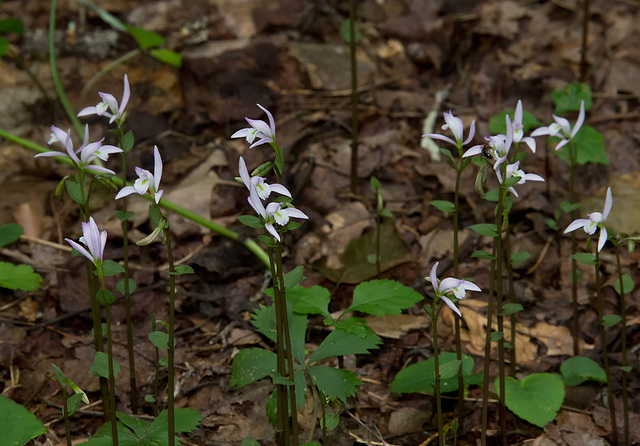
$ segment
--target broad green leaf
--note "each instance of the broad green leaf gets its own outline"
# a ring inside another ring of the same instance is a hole
[[[173,272],[168,273],[171,275],[177,275],[175,276],[181,275],[194,274],[194,271],[192,267],[188,265],[179,265],[174,268],[176,270]]]
[[[625,294],[628,294],[632,292],[634,288],[634,282],[630,275],[624,272],[623,277],[623,289]],[[621,294],[620,284],[620,280],[619,279],[614,283],[614,288],[618,294]]]
[[[107,306],[107,307],[111,305],[115,300],[115,296],[114,295],[111,291],[105,289],[101,289],[97,291],[96,295],[96,299],[100,305]]]
[[[568,84],[562,89],[553,90],[552,95],[555,105],[555,115],[561,115],[568,111],[579,111],[581,103],[584,99],[586,112],[592,108],[592,96],[591,87],[587,84],[574,82]]]
[[[232,366],[232,373],[229,385],[232,387],[242,387],[246,385],[259,380],[268,376],[276,371],[277,363],[277,358],[275,353],[259,348],[252,348],[248,349],[244,349],[234,356]]]
[[[609,161],[607,155],[602,134],[592,127],[583,125],[570,143],[575,145],[576,155],[576,162],[581,165],[588,163],[596,163],[609,165]],[[569,164],[570,162],[569,143],[556,152],[559,157]],[[558,140],[558,138],[552,138],[552,140]]]
[[[440,379],[448,379],[458,375],[458,372],[460,368],[462,361],[457,359],[439,365],[439,371]]]
[[[353,302],[345,312],[352,311],[358,311],[367,313],[375,316],[396,315],[400,314],[402,310],[412,307],[415,303],[422,300],[423,296],[413,289],[395,281],[394,280],[374,280],[362,283],[355,288],[353,295]]]
[[[346,403],[348,397],[355,396],[358,390],[358,386],[362,384],[357,374],[347,370],[335,368],[319,366],[309,366],[308,371],[313,383],[324,393],[327,398],[333,398],[338,399]]]
[[[0,33],[15,33],[22,34],[26,31],[23,23],[19,18],[8,18],[0,20]]]
[[[14,242],[18,240],[23,233],[23,228],[19,224],[12,223],[8,224],[0,225],[0,247],[3,247]]]
[[[143,439],[139,438],[134,432],[121,423],[117,423],[118,441],[118,446],[136,446],[149,445],[154,444],[158,446],[167,446],[166,436],[164,442],[148,443]],[[112,446],[113,444],[110,422],[107,422],[98,429],[98,430],[87,442],[81,443],[78,446]]]
[[[168,333],[160,331],[153,331],[148,334],[148,338],[152,344],[156,347],[160,349],[169,349],[169,340]],[[176,345],[176,341],[174,338],[174,348]]]
[[[452,202],[444,200],[434,200],[430,202],[429,203],[429,204],[435,207],[439,210],[444,212],[448,212],[450,213],[455,211],[455,206]]]
[[[85,195],[82,191],[81,187],[76,182],[72,181],[66,181],[65,184],[66,189],[70,196],[73,200],[81,205],[84,205],[86,201]]]
[[[409,393],[422,392],[433,393],[435,381],[435,362],[433,356],[425,361],[413,364],[401,370],[396,376],[391,385],[390,391],[397,393]],[[456,375],[460,365],[457,361],[456,353],[450,352],[439,353],[439,364],[442,377],[442,371],[448,369],[447,363],[454,361],[456,370],[451,377],[445,379],[441,378],[440,383],[442,392],[450,392],[458,389],[458,379]],[[464,384],[476,383],[481,375],[472,375],[473,366],[474,364],[472,357],[462,354],[462,365]]]
[[[332,356],[342,356],[352,354],[368,354],[369,350],[376,349],[382,344],[382,340],[376,335],[372,333],[368,333],[363,339],[359,336],[336,329],[330,333],[318,347],[314,353],[310,356],[308,362],[313,363]]]
[[[294,312],[305,314],[320,314],[330,318],[328,307],[330,300],[330,292],[325,287],[317,286],[308,287],[296,286],[286,290],[286,295],[287,301],[291,303]]]
[[[579,263],[586,265],[596,265],[596,262],[595,255],[591,253],[577,253],[572,256],[572,258],[576,260]]]
[[[335,429],[339,423],[340,417],[338,413],[325,413],[325,419],[321,419],[320,422],[321,428],[326,424],[326,430],[329,431]],[[322,446],[316,442],[311,443],[306,443],[306,445],[311,446]]]
[[[325,325],[333,325],[337,329],[341,330],[348,333],[353,334],[361,338],[364,338],[370,334],[375,334],[364,319],[356,317],[351,317],[346,319],[338,320],[330,320],[332,319],[325,320]]]
[[[482,198],[488,201],[495,202],[499,201],[499,189],[494,189],[485,193],[483,197]]]
[[[0,58],[2,58],[8,51],[9,47],[9,43],[4,37],[0,36]]]
[[[135,140],[133,132],[131,130],[124,134],[123,141],[123,147],[122,147],[125,153],[129,152],[133,148]]]
[[[479,224],[475,224],[468,227],[475,232],[488,237],[496,237],[499,235],[496,228],[496,224],[486,223]]]
[[[188,408],[174,408],[174,424],[176,433],[183,433],[190,432],[196,429],[201,422],[202,418],[202,414],[196,410]],[[166,410],[161,412],[155,420],[151,424],[149,432],[153,432],[156,425],[160,427],[160,431],[165,433],[164,437],[166,438],[166,428],[168,424],[168,413]]]
[[[242,215],[238,217],[238,221],[246,226],[257,229],[262,228],[264,228],[264,225],[262,221],[257,216],[249,215]]]
[[[124,285],[124,279],[119,279],[116,284],[116,288],[120,293],[124,295],[125,294]],[[137,286],[137,285],[134,279],[129,278],[128,281],[129,288],[129,292],[130,294],[134,292],[136,290]]]
[[[180,53],[174,51],[163,49],[151,49],[149,53],[151,56],[157,59],[162,62],[177,68],[180,68],[182,64],[182,57]]]
[[[106,353],[102,352],[96,352],[94,359],[94,364],[90,367],[89,372],[92,376],[96,376],[100,377],[109,378],[108,363],[108,357]],[[112,360],[113,366],[114,377],[118,375],[120,367],[116,359]]]
[[[259,442],[253,438],[247,438],[243,439],[240,446],[261,446]]]
[[[16,290],[31,291],[40,286],[42,278],[39,274],[35,273],[32,267],[28,265],[15,265],[11,263],[4,262],[0,262],[0,287]]]
[[[8,398],[0,394],[0,426],[5,426],[2,430],[2,437],[1,444],[9,446],[22,446],[28,443],[32,439],[47,432],[47,430],[42,423],[30,412],[23,406]]]
[[[490,117],[489,123],[489,129],[492,134],[506,134],[506,121],[505,117],[508,113],[512,122],[515,115],[515,108]],[[522,123],[523,125],[523,130],[525,133],[533,128],[542,126],[542,123],[539,122],[532,113],[524,110]]]
[[[585,381],[590,380],[597,381],[602,383],[606,382],[606,374],[603,368],[590,358],[579,356],[569,358],[563,362],[560,368],[565,385],[574,386],[582,384]]]
[[[490,340],[492,342],[497,342],[503,339],[503,332],[493,331],[492,333],[491,331]]]
[[[70,416],[74,414],[77,410],[79,408],[80,402],[82,402],[84,394],[80,393],[75,393],[73,394],[67,398],[67,405],[68,415]]]
[[[523,306],[521,304],[515,303],[509,303],[504,305],[503,304],[502,310],[499,314],[502,316],[508,316],[510,315],[524,310]]]
[[[297,285],[301,282],[307,278],[303,276],[303,266],[298,266],[284,275],[284,283],[285,291]]]
[[[113,276],[117,274],[124,273],[124,267],[117,262],[107,259],[102,261],[102,267],[104,276],[107,277]]]
[[[478,251],[474,251],[471,255],[472,258],[479,258],[487,260],[494,260],[497,258],[488,252],[483,250],[476,250]]]
[[[163,46],[166,40],[156,32],[146,30],[142,28],[129,26],[127,24],[127,29],[129,33],[137,42],[140,47],[145,50],[155,47]]]
[[[541,428],[554,420],[564,400],[565,390],[562,378],[558,374],[544,373],[538,373],[527,376],[521,382],[511,377],[505,377],[505,404],[517,416]],[[499,378],[494,383],[495,390],[499,395]]]
[[[58,383],[62,386],[66,386],[67,382],[67,378],[66,376],[59,367],[52,363],[52,367],[54,374],[54,376]]]
[[[529,252],[523,251],[519,251],[514,253],[511,255],[511,263],[512,265],[516,265],[521,263],[531,258],[531,254]]]
[[[607,326],[612,326],[617,324],[621,322],[623,318],[619,315],[611,314],[609,315],[604,315],[602,321],[602,325]]]

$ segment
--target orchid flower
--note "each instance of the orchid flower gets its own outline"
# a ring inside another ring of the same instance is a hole
[[[498,172],[501,164],[506,160],[514,138],[514,129],[513,124],[508,114],[505,117],[506,131],[506,135],[500,134],[484,138],[488,141],[485,146],[475,146],[466,151],[463,155],[463,158],[482,154],[485,147],[488,148],[491,158],[495,160],[494,169]]]
[[[89,222],[83,222],[81,223],[83,235],[79,238],[79,242],[85,245],[87,249],[80,244],[70,239],[66,238],[65,239],[70,245],[94,264],[100,270],[103,257],[104,249],[106,244],[107,236],[106,230],[100,232],[92,216],[90,217]]]
[[[585,110],[584,101],[582,101],[580,107],[579,115],[575,124],[572,128],[568,120],[564,118],[553,115],[554,122],[547,127],[541,127],[532,132],[531,136],[538,136],[543,135],[556,136],[562,138],[554,150],[558,150],[565,145],[569,143],[578,132],[584,123],[585,115]]]
[[[239,130],[234,133],[230,138],[237,138],[244,137],[250,145],[250,148],[267,143],[271,143],[275,142],[275,124],[273,116],[268,110],[259,104],[257,104],[259,108],[263,110],[267,115],[269,122],[269,124],[261,120],[255,120],[245,117],[250,127]],[[258,141],[254,142],[255,138],[260,138]]]
[[[442,127],[442,130],[451,130],[456,141],[446,136],[438,134],[425,134],[421,136],[445,141],[459,148],[469,143],[473,138],[475,134],[475,120],[472,122],[467,139],[463,141],[463,134],[464,126],[462,120],[459,118],[454,116],[450,109],[449,113],[445,112],[443,114],[445,123]]]
[[[130,95],[130,88],[127,75],[125,73],[124,80],[124,85],[123,94],[120,105],[113,95],[107,93],[99,92],[102,101],[95,106],[88,107],[82,110],[78,114],[79,117],[92,115],[95,114],[99,116],[105,116],[110,118],[109,123],[112,123],[123,116],[125,108],[128,103]]]
[[[253,187],[261,199],[264,200],[269,197],[271,192],[275,192],[288,197],[291,198],[291,194],[287,188],[280,184],[275,183],[271,184],[266,183],[266,179],[262,177],[256,176],[250,177],[244,159],[240,156],[239,163],[239,171],[242,181],[249,191],[251,191]]]
[[[589,219],[578,219],[574,221],[568,226],[564,232],[565,234],[573,231],[579,228],[583,228],[588,235],[594,234],[598,228],[600,228],[600,232],[598,244],[598,251],[599,253],[607,240],[608,234],[605,224],[611,210],[613,202],[611,188],[607,189],[603,212],[596,212],[588,214]]]
[[[114,199],[118,199],[135,193],[142,195],[148,193],[153,196],[156,204],[158,204],[163,194],[163,190],[159,190],[163,167],[162,160],[157,146],[154,146],[154,170],[153,175],[150,171],[138,167],[134,167],[138,177],[135,181],[133,186],[126,186],[121,189]]]
[[[514,177],[518,177],[521,179],[515,184],[523,184],[527,181],[540,181],[545,182],[544,178],[536,174],[528,174],[523,171],[519,168],[520,161],[515,162],[517,163],[506,165],[506,176],[505,180]],[[518,197],[518,193],[516,191],[512,186],[507,189],[517,197]],[[502,177],[499,170],[496,173],[498,177],[499,182],[503,183]]]
[[[263,219],[265,228],[276,240],[280,242],[281,238],[274,225],[276,223],[281,226],[285,226],[291,217],[298,218],[308,219],[309,217],[301,211],[293,207],[287,206],[279,202],[275,202],[269,203],[266,207],[263,205],[256,188],[250,188],[250,194],[248,198],[248,202],[252,207]]]
[[[536,151],[536,141],[531,137],[524,137],[523,118],[523,109],[522,102],[523,101],[519,100],[515,111],[514,118],[512,123],[513,129],[513,143],[525,142],[534,154]]]
[[[121,148],[111,145],[101,145],[104,138],[99,141],[88,143],[89,135],[88,124],[85,127],[85,135],[83,143],[77,150],[74,150],[73,143],[70,134],[70,129],[66,132],[54,126],[50,126],[52,131],[49,143],[60,142],[65,146],[66,153],[59,151],[52,151],[36,154],[35,157],[44,157],[59,156],[71,158],[80,169],[88,170],[115,175],[113,171],[104,167],[90,164],[95,158],[99,158],[104,161],[107,161],[109,155],[113,153],[119,153],[123,151]]]
[[[466,290],[479,291],[483,291],[476,285],[469,281],[458,279],[452,277],[446,278],[439,282],[436,275],[437,269],[439,262],[435,263],[430,272],[430,280],[437,298],[442,299],[448,307],[449,307],[461,317],[463,316],[456,306],[446,295],[452,293],[457,300],[463,299],[466,295]]]

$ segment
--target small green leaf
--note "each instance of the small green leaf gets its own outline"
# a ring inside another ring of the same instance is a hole
[[[351,41],[350,25],[351,23],[349,19],[347,19],[342,22],[340,33],[342,37],[345,42],[350,43]],[[354,25],[354,39],[357,43],[361,38],[361,33],[356,22]]]
[[[284,284],[285,290],[287,290],[298,285],[301,282],[307,278],[303,276],[303,266],[298,266],[284,275]]]
[[[105,378],[109,379],[108,362],[108,357],[106,353],[102,352],[96,352],[94,359],[94,364],[90,368],[89,372],[92,376],[96,376]],[[119,365],[115,359],[111,362],[113,363],[114,377],[118,375],[120,369]]]
[[[370,186],[371,188],[374,192],[379,190],[380,188],[380,183],[378,179],[374,176],[373,175],[370,179]]]
[[[278,242],[273,239],[273,237],[265,235],[258,235],[258,240],[262,242],[265,246],[272,248],[273,248],[277,247],[278,243]]]
[[[602,134],[592,127],[583,125],[573,139],[570,144],[564,145],[561,149],[556,151],[557,156],[569,164],[571,160],[569,150],[571,144],[575,145],[576,157],[576,162],[581,165],[588,163],[596,163],[608,165],[609,161],[607,155]]]
[[[347,370],[321,366],[308,366],[308,371],[312,381],[325,395],[328,398],[334,398],[342,401],[346,403],[348,398],[356,395],[358,386],[362,384],[357,374]]]
[[[146,30],[142,28],[127,26],[127,29],[129,33],[137,42],[140,47],[145,50],[155,47],[163,46],[166,40],[156,32]]]
[[[182,57],[180,53],[174,51],[162,49],[151,49],[149,53],[151,56],[157,59],[162,62],[177,68],[180,68],[182,64]]]
[[[602,323],[603,326],[612,326],[617,324],[621,322],[622,321],[622,317],[620,315],[610,314],[611,315],[607,315],[603,316]]]
[[[125,211],[115,210],[114,215],[122,222],[123,222],[131,218],[135,215],[135,213],[130,211],[124,212]]]
[[[107,277],[113,276],[117,274],[124,273],[124,267],[117,262],[112,260],[108,259],[107,260],[103,260],[102,264],[102,268],[104,276]]]
[[[19,224],[12,223],[8,224],[0,225],[0,247],[3,247],[14,242],[18,240],[23,233],[23,228]]]
[[[67,378],[66,376],[59,367],[52,363],[52,367],[54,374],[55,380],[63,386],[66,386],[67,382]]]
[[[479,224],[475,224],[468,227],[475,232],[485,236],[494,238],[498,236],[499,234],[496,228],[496,224],[486,223]]]
[[[596,265],[596,259],[594,254],[590,253],[577,253],[572,256],[572,258],[576,260],[579,263],[586,265]]]
[[[16,290],[31,291],[40,286],[42,278],[39,274],[35,273],[32,267],[28,265],[15,265],[11,263],[4,262],[0,262],[0,287]]]
[[[512,265],[516,265],[521,263],[531,258],[531,254],[529,252],[523,251],[519,251],[514,253],[511,255],[511,263]]]
[[[195,273],[192,267],[188,265],[179,265],[174,268],[176,270],[173,272],[171,272],[168,274],[177,276],[180,275],[194,274]]]
[[[502,310],[499,314],[502,316],[508,316],[510,315],[524,310],[523,306],[521,304],[515,303],[509,303],[504,305],[503,304]]]
[[[120,293],[124,295],[125,294],[124,285],[124,279],[119,279],[116,284],[116,288]],[[128,280],[129,288],[129,294],[133,293],[136,289],[137,285],[134,279],[129,278]]]
[[[632,292],[634,288],[634,282],[630,275],[624,272],[623,277],[623,289],[625,294],[628,294]],[[621,294],[620,284],[620,280],[619,279],[615,281],[614,287],[615,291],[619,294]]]
[[[497,258],[488,252],[483,250],[478,250],[474,252],[473,252],[471,256],[471,257],[475,258],[479,258],[489,260],[494,260]]]
[[[160,349],[169,349],[169,340],[168,333],[160,331],[153,331],[148,334],[148,338],[154,346]],[[174,337],[174,348],[176,345],[176,341]]]
[[[551,229],[556,231],[560,229],[559,228],[557,221],[553,219],[549,218],[545,218],[544,221]]]
[[[86,201],[85,195],[82,190],[82,189],[78,183],[71,181],[66,181],[65,184],[66,189],[70,196],[73,200],[81,205],[84,205]]]
[[[326,422],[326,431],[330,431],[334,429],[338,426],[340,417],[338,413],[325,413],[325,419],[320,420],[321,427],[324,427]],[[306,443],[307,446],[322,446],[316,442]]]
[[[581,203],[572,203],[568,201],[562,201],[559,206],[562,211],[566,214],[568,214],[575,210],[577,210],[581,207]]]
[[[146,394],[144,398],[146,402],[153,403],[157,401],[155,397],[153,395],[149,394]]]
[[[392,382],[390,390],[395,393],[411,393],[420,392],[433,393],[435,381],[435,362],[433,356],[425,361],[410,365],[400,371]],[[472,357],[462,354],[462,366],[464,383],[469,385],[472,380],[477,381],[480,375],[472,375],[474,362]],[[454,391],[458,389],[457,370],[450,378],[440,378],[441,392],[445,393]],[[443,368],[447,368],[446,364],[455,360],[457,368],[461,366],[457,361],[456,353],[452,352],[444,352],[439,355],[439,361],[441,376]]]
[[[317,286],[308,287],[296,286],[286,290],[286,295],[287,301],[291,303],[294,312],[305,314],[320,314],[330,318],[328,307],[330,300],[330,292],[325,287]]]
[[[452,202],[444,200],[434,200],[430,202],[429,203],[429,204],[435,207],[439,210],[443,212],[448,212],[450,213],[455,211],[455,206]]]
[[[503,339],[503,332],[493,331],[490,336],[490,341],[493,342],[497,342]]]
[[[100,305],[103,305],[108,307],[115,301],[115,297],[113,293],[110,291],[105,289],[101,289],[97,291],[96,295],[96,299]]]
[[[0,33],[15,33],[22,34],[26,31],[23,23],[20,19],[16,18],[8,18],[0,20]]]
[[[81,401],[82,403],[83,395],[84,394],[78,393],[74,393],[74,394],[68,397],[67,400],[67,405],[68,415],[70,416],[74,414],[77,410],[79,407]]]
[[[633,369],[633,367],[631,366],[622,366],[618,368],[623,372],[627,373],[631,372]]]
[[[575,386],[579,385],[588,380],[592,380],[604,383],[606,380],[606,374],[603,368],[590,358],[579,356],[569,358],[563,362],[560,368],[565,385]]]
[[[131,130],[124,134],[123,141],[123,147],[122,147],[125,153],[128,153],[133,148],[135,140],[133,132]]]
[[[548,373],[536,373],[528,376],[519,381],[511,377],[505,377],[505,404],[512,412],[522,419],[542,428],[554,420],[564,400],[565,394],[564,383],[559,375]],[[500,391],[499,378],[493,383],[497,393]]]
[[[268,376],[276,371],[276,354],[263,349],[254,348],[244,349],[234,356],[232,366],[232,373],[229,385],[232,387],[242,387],[246,385],[259,380]]]
[[[493,189],[484,194],[483,198],[488,201],[495,202],[499,201],[499,189]]]
[[[314,353],[310,356],[308,362],[313,363],[332,356],[342,356],[352,354],[368,354],[369,350],[376,349],[382,344],[382,340],[376,335],[372,333],[367,334],[364,338],[336,329],[330,333],[318,347]]]
[[[262,228],[264,228],[264,225],[261,220],[257,216],[251,215],[242,215],[238,217],[238,221],[246,226],[257,229]]]
[[[243,439],[240,446],[261,446],[259,442],[253,438],[247,438]]]

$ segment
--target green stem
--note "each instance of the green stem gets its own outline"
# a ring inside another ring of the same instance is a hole
[[[174,348],[175,338],[174,330],[175,322],[175,274],[174,261],[173,261],[170,231],[167,227],[168,223],[165,223],[164,233],[166,241],[167,256],[169,265],[169,311],[168,334],[168,387],[167,394],[168,426],[168,446],[174,446],[175,444],[174,398],[174,362],[175,346]]]
[[[505,369],[504,362],[505,358],[504,337],[504,319],[502,315],[503,299],[503,283],[502,279],[503,263],[503,257],[502,242],[504,202],[505,196],[507,192],[506,188],[500,187],[499,192],[499,198],[496,216],[496,224],[498,236],[494,238],[494,242],[496,259],[496,272],[497,320],[498,332],[503,334],[498,342],[499,358],[499,409],[502,445],[507,446],[506,416],[505,395]],[[503,178],[506,178],[505,163],[501,166]]]
[[[456,169],[456,179],[454,197],[453,228],[453,277],[459,278],[459,195],[461,176],[463,170],[465,166],[462,159]],[[458,372],[458,390],[457,394],[458,398],[457,414],[459,430],[464,433],[464,385],[463,370],[461,366]],[[456,352],[456,359],[462,362],[462,350],[461,335],[460,318],[454,316],[454,325]],[[454,436],[454,440],[457,444],[457,431]]]
[[[49,58],[52,80],[60,102],[64,109],[76,132],[82,139],[84,136],[84,129],[68,99],[61,84],[57,68],[55,50],[55,27],[57,4],[57,0],[52,0],[49,22]]]
[[[577,288],[577,262],[573,257],[577,252],[577,240],[575,231],[571,233],[571,253],[572,257],[571,264],[571,277],[572,307],[573,316],[572,325],[573,349],[574,356],[580,356],[580,330],[578,313],[579,309],[578,305]],[[571,141],[568,148],[570,158],[569,162],[570,168],[570,195],[572,203],[577,202],[575,187],[575,145]],[[577,210],[572,210],[570,214],[572,222],[578,218]]]
[[[112,341],[111,322],[111,314],[110,305],[106,305],[106,329],[108,369],[109,383],[109,418],[111,422],[112,440],[114,446],[119,446],[118,438],[116,414],[115,395],[115,379],[113,363]]]
[[[621,304],[622,330],[622,367],[628,367],[627,344],[626,304],[626,296],[624,288],[619,248],[618,242],[614,242],[615,250],[619,284]],[[624,445],[628,446],[630,438],[629,416],[628,403],[628,390],[627,386],[628,376],[628,372],[623,370],[622,375],[623,408],[624,424]]]
[[[512,251],[511,246],[510,228],[505,228],[505,261],[507,269],[509,292],[509,301],[511,304],[515,304],[515,296],[513,272],[513,266],[511,262]],[[510,323],[511,327],[510,338],[511,347],[510,352],[510,376],[515,378],[516,370],[516,313],[512,313],[510,316]]]
[[[481,446],[487,446],[487,441],[488,411],[489,394],[491,345],[492,323],[492,317],[494,310],[494,300],[493,296],[496,279],[495,275],[496,265],[496,244],[494,243],[492,252],[493,260],[491,260],[490,275],[490,286],[488,296],[488,304],[486,325],[485,334],[485,347],[483,363],[483,379],[482,402],[481,431]]]
[[[62,405],[63,415],[65,427],[66,440],[67,446],[72,446],[69,417],[67,403],[68,397],[66,389],[66,383],[61,383],[62,389],[62,394],[63,398]]]
[[[599,331],[600,331],[601,345],[604,367],[606,375],[610,417],[614,445],[618,445],[618,434],[616,418],[614,396],[610,371],[609,360],[606,337],[606,328],[603,324],[603,307],[601,291],[600,265],[599,252],[596,248],[595,259],[595,273],[596,297]]]
[[[352,194],[357,194],[358,176],[358,90],[357,81],[358,79],[357,68],[355,30],[355,0],[349,0],[349,17],[350,57],[351,77],[352,133],[351,169],[350,184],[350,189]]]
[[[264,250],[252,239],[247,238],[243,239],[239,234],[229,229],[223,227],[168,200],[162,199],[159,206],[176,213],[226,238],[236,242],[241,243],[266,266],[269,267],[269,258]],[[39,153],[48,152],[50,149],[19,137],[0,128],[0,137],[34,151]],[[121,187],[131,183],[126,183],[120,178],[114,176],[110,179],[116,186]],[[70,158],[62,157],[52,157],[71,166],[75,166],[73,162]]]
[[[159,348],[155,346],[155,353],[154,368],[155,370],[153,395],[154,399],[152,406],[152,412],[154,417],[158,417],[158,407],[159,385],[160,361],[160,357]],[[157,327],[155,315],[154,313],[152,316],[152,332],[155,332]]]
[[[439,362],[438,333],[438,318],[436,306],[438,299],[434,299],[432,306],[432,319],[433,337],[434,359],[434,395],[436,403],[436,410],[438,431],[439,445],[441,446],[445,446],[445,440],[443,432],[443,422],[441,400],[440,375]]]

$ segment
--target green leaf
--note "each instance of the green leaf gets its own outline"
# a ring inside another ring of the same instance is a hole
[[[23,406],[8,398],[0,394],[0,426],[5,426],[2,430],[2,444],[9,446],[22,446],[28,443],[32,439],[47,432],[45,426],[30,412]]]
[[[80,393],[74,393],[74,394],[68,397],[67,400],[67,407],[68,415],[70,416],[74,414],[77,410],[79,406],[83,399],[84,394]]]
[[[554,420],[564,400],[565,392],[564,384],[560,375],[548,373],[538,373],[527,376],[521,382],[511,377],[505,377],[505,404],[512,412],[522,419],[542,428]],[[499,393],[499,378],[493,383],[497,393]]]
[[[242,446],[261,446],[259,442],[253,438],[246,438],[242,440],[241,445]]]
[[[493,342],[497,342],[503,339],[503,332],[493,331],[490,336],[490,341]]]
[[[610,314],[611,315],[607,315],[603,316],[602,323],[603,326],[612,326],[617,324],[621,322],[622,321],[622,317],[620,315]]]
[[[314,385],[324,393],[327,398],[333,398],[338,399],[346,403],[348,397],[355,396],[358,390],[358,386],[362,384],[357,374],[347,370],[335,368],[319,366],[309,366],[308,371]]]
[[[475,224],[468,227],[475,232],[488,237],[496,237],[499,235],[495,224],[487,223],[483,223],[479,224]]]
[[[171,272],[168,274],[177,276],[180,275],[194,274],[195,273],[192,267],[188,265],[179,265],[174,268],[176,270],[173,272]]]
[[[476,250],[478,251],[474,251],[471,255],[472,258],[479,258],[489,260],[494,260],[497,258],[488,252],[483,250]]]
[[[581,203],[572,203],[568,201],[562,201],[559,206],[562,211],[566,214],[568,214],[575,210],[577,210],[581,207]]]
[[[124,134],[123,141],[123,147],[122,147],[125,153],[128,153],[133,148],[135,140],[133,132],[131,130]]]
[[[392,382],[390,390],[396,393],[409,393],[422,392],[433,393],[435,381],[435,362],[433,356],[425,361],[410,365],[400,371]],[[458,379],[456,375],[460,365],[454,352],[444,352],[438,355],[441,375],[441,391],[447,393],[458,389]],[[462,356],[462,367],[464,383],[469,384],[472,379],[477,380],[480,375],[472,375],[473,365],[474,365],[473,358],[464,354]],[[454,362],[456,363],[450,367],[456,368],[456,372],[450,378],[442,379],[442,371],[448,368],[447,363]]]
[[[376,316],[396,315],[400,314],[402,310],[412,307],[415,303],[422,300],[423,296],[415,290],[396,281],[386,280],[374,280],[362,283],[355,288],[353,295],[353,302],[345,312],[352,311],[358,311],[367,313]]]
[[[577,253],[572,256],[572,258],[576,260],[579,263],[586,265],[596,265],[596,259],[594,254],[590,253]]]
[[[262,228],[264,228],[264,225],[262,221],[257,216],[251,215],[242,215],[238,217],[238,221],[246,226],[257,229]]]
[[[531,254],[529,252],[523,251],[519,251],[514,253],[511,255],[511,263],[512,265],[516,265],[521,263],[531,258]]]
[[[148,334],[148,338],[152,344],[156,347],[160,349],[169,349],[169,340],[168,333],[160,331],[153,331]],[[176,341],[174,338],[174,348],[176,345]]]
[[[278,243],[271,236],[267,235],[258,235],[257,238],[260,241],[266,246],[272,248],[273,248],[277,247]]]
[[[268,376],[276,372],[276,365],[277,357],[275,353],[262,349],[254,348],[244,349],[234,356],[232,366],[232,373],[229,385],[232,387],[241,387],[259,380]]]
[[[54,374],[55,380],[62,386],[66,386],[67,382],[67,378],[66,376],[59,367],[52,363],[52,367]]]
[[[26,31],[23,23],[20,19],[16,18],[8,18],[0,20],[0,33],[15,33],[22,34]]]
[[[202,418],[202,414],[198,410],[187,408],[174,408],[174,424],[176,433],[186,433],[195,430],[201,422]],[[156,422],[162,426],[168,426],[168,413],[166,410],[161,413],[152,424],[152,428]]]
[[[577,82],[568,84],[562,89],[553,90],[552,95],[555,105],[555,115],[561,115],[568,111],[579,111],[581,103],[584,99],[585,105],[585,110],[590,110],[592,106],[592,96],[591,87],[587,84]]]
[[[107,277],[113,276],[117,274],[124,273],[124,267],[117,262],[112,260],[108,259],[102,261],[102,268],[104,276]]]
[[[606,374],[604,369],[594,361],[589,358],[581,356],[576,356],[569,358],[563,362],[560,368],[565,385],[574,386],[582,384],[584,381],[591,380],[603,383],[606,382]]]
[[[460,368],[462,361],[457,359],[439,365],[439,371],[440,379],[448,379],[458,375],[458,372]],[[435,373],[435,367],[434,370]]]
[[[484,194],[483,198],[488,201],[494,202],[498,202],[500,190],[498,189],[493,189]]]
[[[0,225],[0,247],[3,247],[14,242],[18,240],[23,233],[23,228],[19,224],[12,223],[8,224]]]
[[[345,19],[341,26],[340,33],[342,37],[345,42],[350,43],[351,41],[350,25],[351,23],[349,19]],[[357,43],[361,38],[361,33],[356,22],[354,25],[354,39]]]
[[[370,186],[371,188],[374,192],[379,190],[380,188],[380,183],[378,179],[374,176],[373,175],[370,179]]]
[[[286,290],[286,295],[287,301],[291,303],[294,312],[304,314],[320,314],[330,318],[328,307],[330,300],[330,292],[326,288],[319,286],[306,287],[296,286]]]
[[[429,204],[435,207],[439,210],[443,212],[448,212],[450,213],[455,211],[455,206],[452,202],[444,200],[434,200],[429,202]]]
[[[623,372],[627,373],[631,372],[633,369],[633,367],[631,366],[622,366],[618,368]]]
[[[156,32],[146,30],[142,28],[126,25],[127,29],[129,33],[137,42],[140,47],[144,50],[164,45],[165,39]]]
[[[119,279],[116,284],[116,288],[120,293],[124,295],[125,294],[124,285],[124,279]],[[137,286],[137,285],[134,279],[129,278],[128,280],[129,288],[129,292],[130,294],[134,292],[136,290]]]
[[[182,64],[182,57],[180,53],[174,51],[163,49],[151,49],[149,53],[151,56],[162,62],[177,68],[180,68]]]
[[[155,397],[153,395],[149,394],[146,394],[144,398],[146,402],[153,403],[157,401]]]
[[[70,196],[73,200],[81,205],[85,204],[86,200],[85,196],[80,185],[73,181],[66,181],[65,184],[66,189]]]
[[[318,347],[314,353],[309,358],[309,363],[313,363],[332,356],[342,356],[352,354],[368,354],[369,350],[376,349],[382,344],[382,340],[378,336],[373,333],[369,333],[363,338],[351,333],[336,329],[330,333]]]
[[[340,418],[339,413],[325,413],[325,419],[320,419],[320,424],[321,428],[326,425],[326,431],[330,431],[334,429],[338,426]],[[306,446],[322,446],[316,442],[308,443],[302,446],[308,445]]]
[[[9,43],[4,37],[0,36],[0,58],[1,58],[8,52],[9,48]]]
[[[11,263],[4,262],[0,262],[0,287],[6,288],[14,290],[19,289],[25,291],[31,291],[41,285],[42,278],[39,274],[35,273],[32,267],[28,265],[15,265]]]
[[[549,218],[545,218],[544,221],[551,229],[556,231],[560,229],[559,228],[557,221],[553,219]]]
[[[106,353],[102,352],[96,352],[94,359],[94,364],[90,368],[89,372],[92,376],[96,376],[105,378],[109,379],[108,364],[108,357]],[[114,377],[118,375],[120,368],[119,364],[115,360],[112,360],[114,373]]]
[[[522,305],[517,303],[510,303],[503,305],[502,310],[499,314],[501,316],[508,316],[524,310],[524,309]]]
[[[115,301],[115,297],[113,293],[110,291],[105,289],[101,289],[97,291],[96,295],[96,299],[100,305],[103,305],[108,307]]]
[[[289,304],[287,309],[289,320],[290,335],[292,344],[292,353],[295,359],[300,362],[304,361],[305,352],[304,348],[307,320],[306,314],[291,313],[291,305]],[[257,329],[262,334],[274,342],[277,342],[275,309],[274,305],[266,306],[261,305],[254,312],[253,318],[251,322]]]
[[[628,294],[632,292],[634,288],[634,282],[630,275],[624,272],[623,277],[623,289],[625,294]],[[614,287],[615,291],[619,294],[621,294],[620,284],[620,280],[619,279],[615,281]]]
[[[125,211],[115,210],[114,215],[122,222],[123,222],[129,219],[135,215],[135,213],[130,211],[124,212]]]
[[[325,320],[325,325],[333,325],[335,328],[351,334],[353,334],[361,338],[364,338],[370,334],[375,334],[364,319],[356,317],[351,317],[341,320],[335,320],[329,319]]]
[[[302,275],[303,271],[303,266],[298,266],[284,275],[284,286],[285,290],[287,290],[298,285],[301,282],[307,278]]]
[[[596,163],[609,165],[609,161],[607,155],[602,134],[592,127],[584,125],[580,129],[569,144],[565,145],[561,149],[556,151],[557,156],[569,164],[570,160],[569,146],[572,144],[575,145],[576,162],[581,165],[588,163]]]

